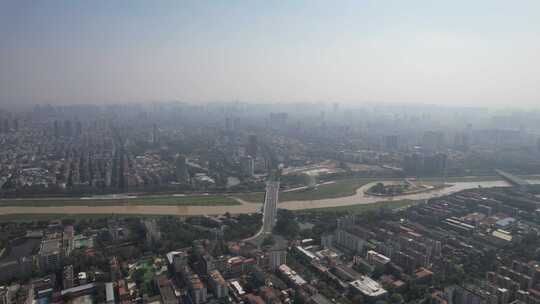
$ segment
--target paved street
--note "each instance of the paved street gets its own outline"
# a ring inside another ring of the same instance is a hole
[[[263,223],[261,229],[257,234],[250,238],[246,240],[259,245],[264,239],[264,237],[271,234],[276,221],[277,211],[278,198],[280,183],[278,182],[268,182],[266,187],[266,191],[264,203],[263,208]]]

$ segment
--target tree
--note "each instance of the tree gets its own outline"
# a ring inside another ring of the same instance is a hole
[[[263,247],[270,246],[274,245],[275,243],[275,242],[274,238],[270,235],[266,237],[265,237],[262,244]]]
[[[290,239],[294,238],[300,232],[300,228],[296,220],[294,215],[291,211],[287,210],[283,210],[279,209],[278,212],[278,217],[275,228],[274,227],[275,232],[281,235]]]
[[[390,296],[390,300],[392,304],[400,304],[404,302],[403,296],[399,293],[394,293]]]
[[[143,283],[144,281],[145,270],[141,268],[137,269],[133,272],[132,277],[136,284],[139,285]]]
[[[376,266],[371,275],[372,278],[376,280],[380,278],[384,273],[385,271],[384,267],[378,266]]]
[[[367,265],[364,263],[358,263],[353,266],[355,270],[361,273],[362,274],[369,274],[371,272],[371,268]]]
[[[369,189],[370,192],[379,194],[383,194],[385,193],[385,189],[384,184],[379,182],[379,183],[376,184]]]

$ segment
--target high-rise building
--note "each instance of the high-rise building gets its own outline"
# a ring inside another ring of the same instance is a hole
[[[240,163],[242,174],[243,175],[247,177],[253,176],[254,174],[254,170],[255,164],[254,159],[250,156],[245,156],[240,159]]]
[[[65,121],[64,122],[64,129],[63,131],[64,135],[68,137],[72,136],[72,125],[71,121],[67,120]]]
[[[56,270],[61,266],[62,248],[62,243],[60,239],[53,238],[55,239],[46,239],[42,241],[40,249],[38,254],[39,258],[38,263],[39,269],[43,271],[52,271]]]
[[[63,288],[66,289],[71,288],[75,286],[75,281],[73,265],[68,265],[64,267],[63,272]]]
[[[406,155],[403,160],[403,168],[406,174],[410,176],[417,175],[421,174],[423,172],[424,164],[424,158],[422,154],[418,153],[414,153],[411,155]]]
[[[80,121],[76,121],[75,126],[75,135],[77,136],[81,136],[82,132],[82,123]]]
[[[422,145],[425,150],[432,151],[440,151],[444,149],[445,145],[445,136],[443,132],[437,131],[426,131],[423,136],[422,143]]]
[[[438,153],[425,155],[420,153],[414,153],[414,154],[405,156],[403,160],[403,167],[406,174],[410,176],[419,175],[432,175],[441,176],[446,174],[447,162],[447,155],[443,153]]]
[[[59,121],[55,120],[54,123],[54,136],[55,138],[59,138],[60,136],[60,125]]]
[[[437,153],[432,155],[424,157],[424,173],[430,175],[443,175],[446,173],[447,159],[447,155],[443,153]]]
[[[250,156],[254,159],[256,158],[257,154],[258,147],[257,136],[254,134],[250,134],[248,137],[248,141],[246,149],[246,154]]]
[[[375,251],[371,250],[369,250],[366,255],[366,259],[370,265],[379,266],[381,267],[384,266],[390,262],[390,258],[387,257]]]
[[[179,153],[176,157],[175,166],[176,164],[176,177],[178,182],[183,183],[188,183],[189,181],[189,175],[187,167],[187,161],[185,156],[180,154]]]
[[[467,151],[469,149],[470,143],[470,136],[468,133],[464,132],[459,132],[455,134],[454,139],[454,147],[463,151]]]
[[[225,120],[225,128],[226,132],[232,132],[233,130],[233,123],[230,117],[227,117]]]
[[[153,124],[152,137],[152,143],[155,145],[159,143],[159,132],[158,128],[156,124]]]
[[[233,130],[239,130],[240,128],[240,118],[236,117],[235,119],[234,117],[233,124]]]
[[[273,249],[268,252],[269,266],[272,271],[276,271],[282,264],[286,264],[286,259],[287,253],[286,249]]]
[[[386,150],[389,151],[396,151],[398,148],[398,136],[396,135],[389,135],[384,137],[385,147]]]

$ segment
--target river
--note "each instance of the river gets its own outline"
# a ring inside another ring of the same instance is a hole
[[[355,195],[345,197],[307,201],[290,201],[284,202],[279,205],[282,208],[293,210],[320,208],[344,206],[375,203],[385,201],[414,200],[420,200],[443,196],[464,190],[481,187],[489,188],[490,187],[509,186],[509,184],[502,180],[500,181],[486,181],[464,182],[454,182],[449,184],[451,185],[443,188],[430,190],[423,192],[411,194],[398,195],[391,197],[387,197],[373,196],[365,194],[365,191],[375,184],[376,182],[367,184],[357,189]]]
[[[158,206],[130,205],[108,206],[69,206],[47,207],[20,207],[14,206],[0,207],[0,215],[17,214],[133,214],[164,215],[210,215],[221,214],[228,212],[232,214],[261,212],[261,204],[256,204],[239,201],[243,204],[230,206]],[[484,181],[454,182],[448,187],[432,190],[420,193],[400,195],[392,197],[380,197],[367,195],[363,192],[374,184],[372,183],[367,184],[357,189],[356,194],[351,196],[337,198],[306,201],[287,201],[279,204],[279,208],[294,210],[346,206],[360,204],[370,204],[384,201],[413,200],[420,200],[447,195],[463,190],[481,187],[485,188],[503,186],[510,186],[504,181]],[[530,183],[540,183],[540,180],[531,180]]]

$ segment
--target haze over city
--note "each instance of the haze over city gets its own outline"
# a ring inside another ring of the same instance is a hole
[[[0,104],[97,104],[178,100],[190,102],[241,101],[253,103],[336,102],[353,105],[370,102],[482,106],[506,106],[531,107],[539,104],[540,62],[540,3],[536,1],[459,1],[157,1],[1,1],[0,10]]]
[[[540,304],[540,57],[540,1],[421,1],[413,0],[303,1],[219,0],[213,1],[65,0],[51,1],[0,0],[0,304],[536,304]]]

